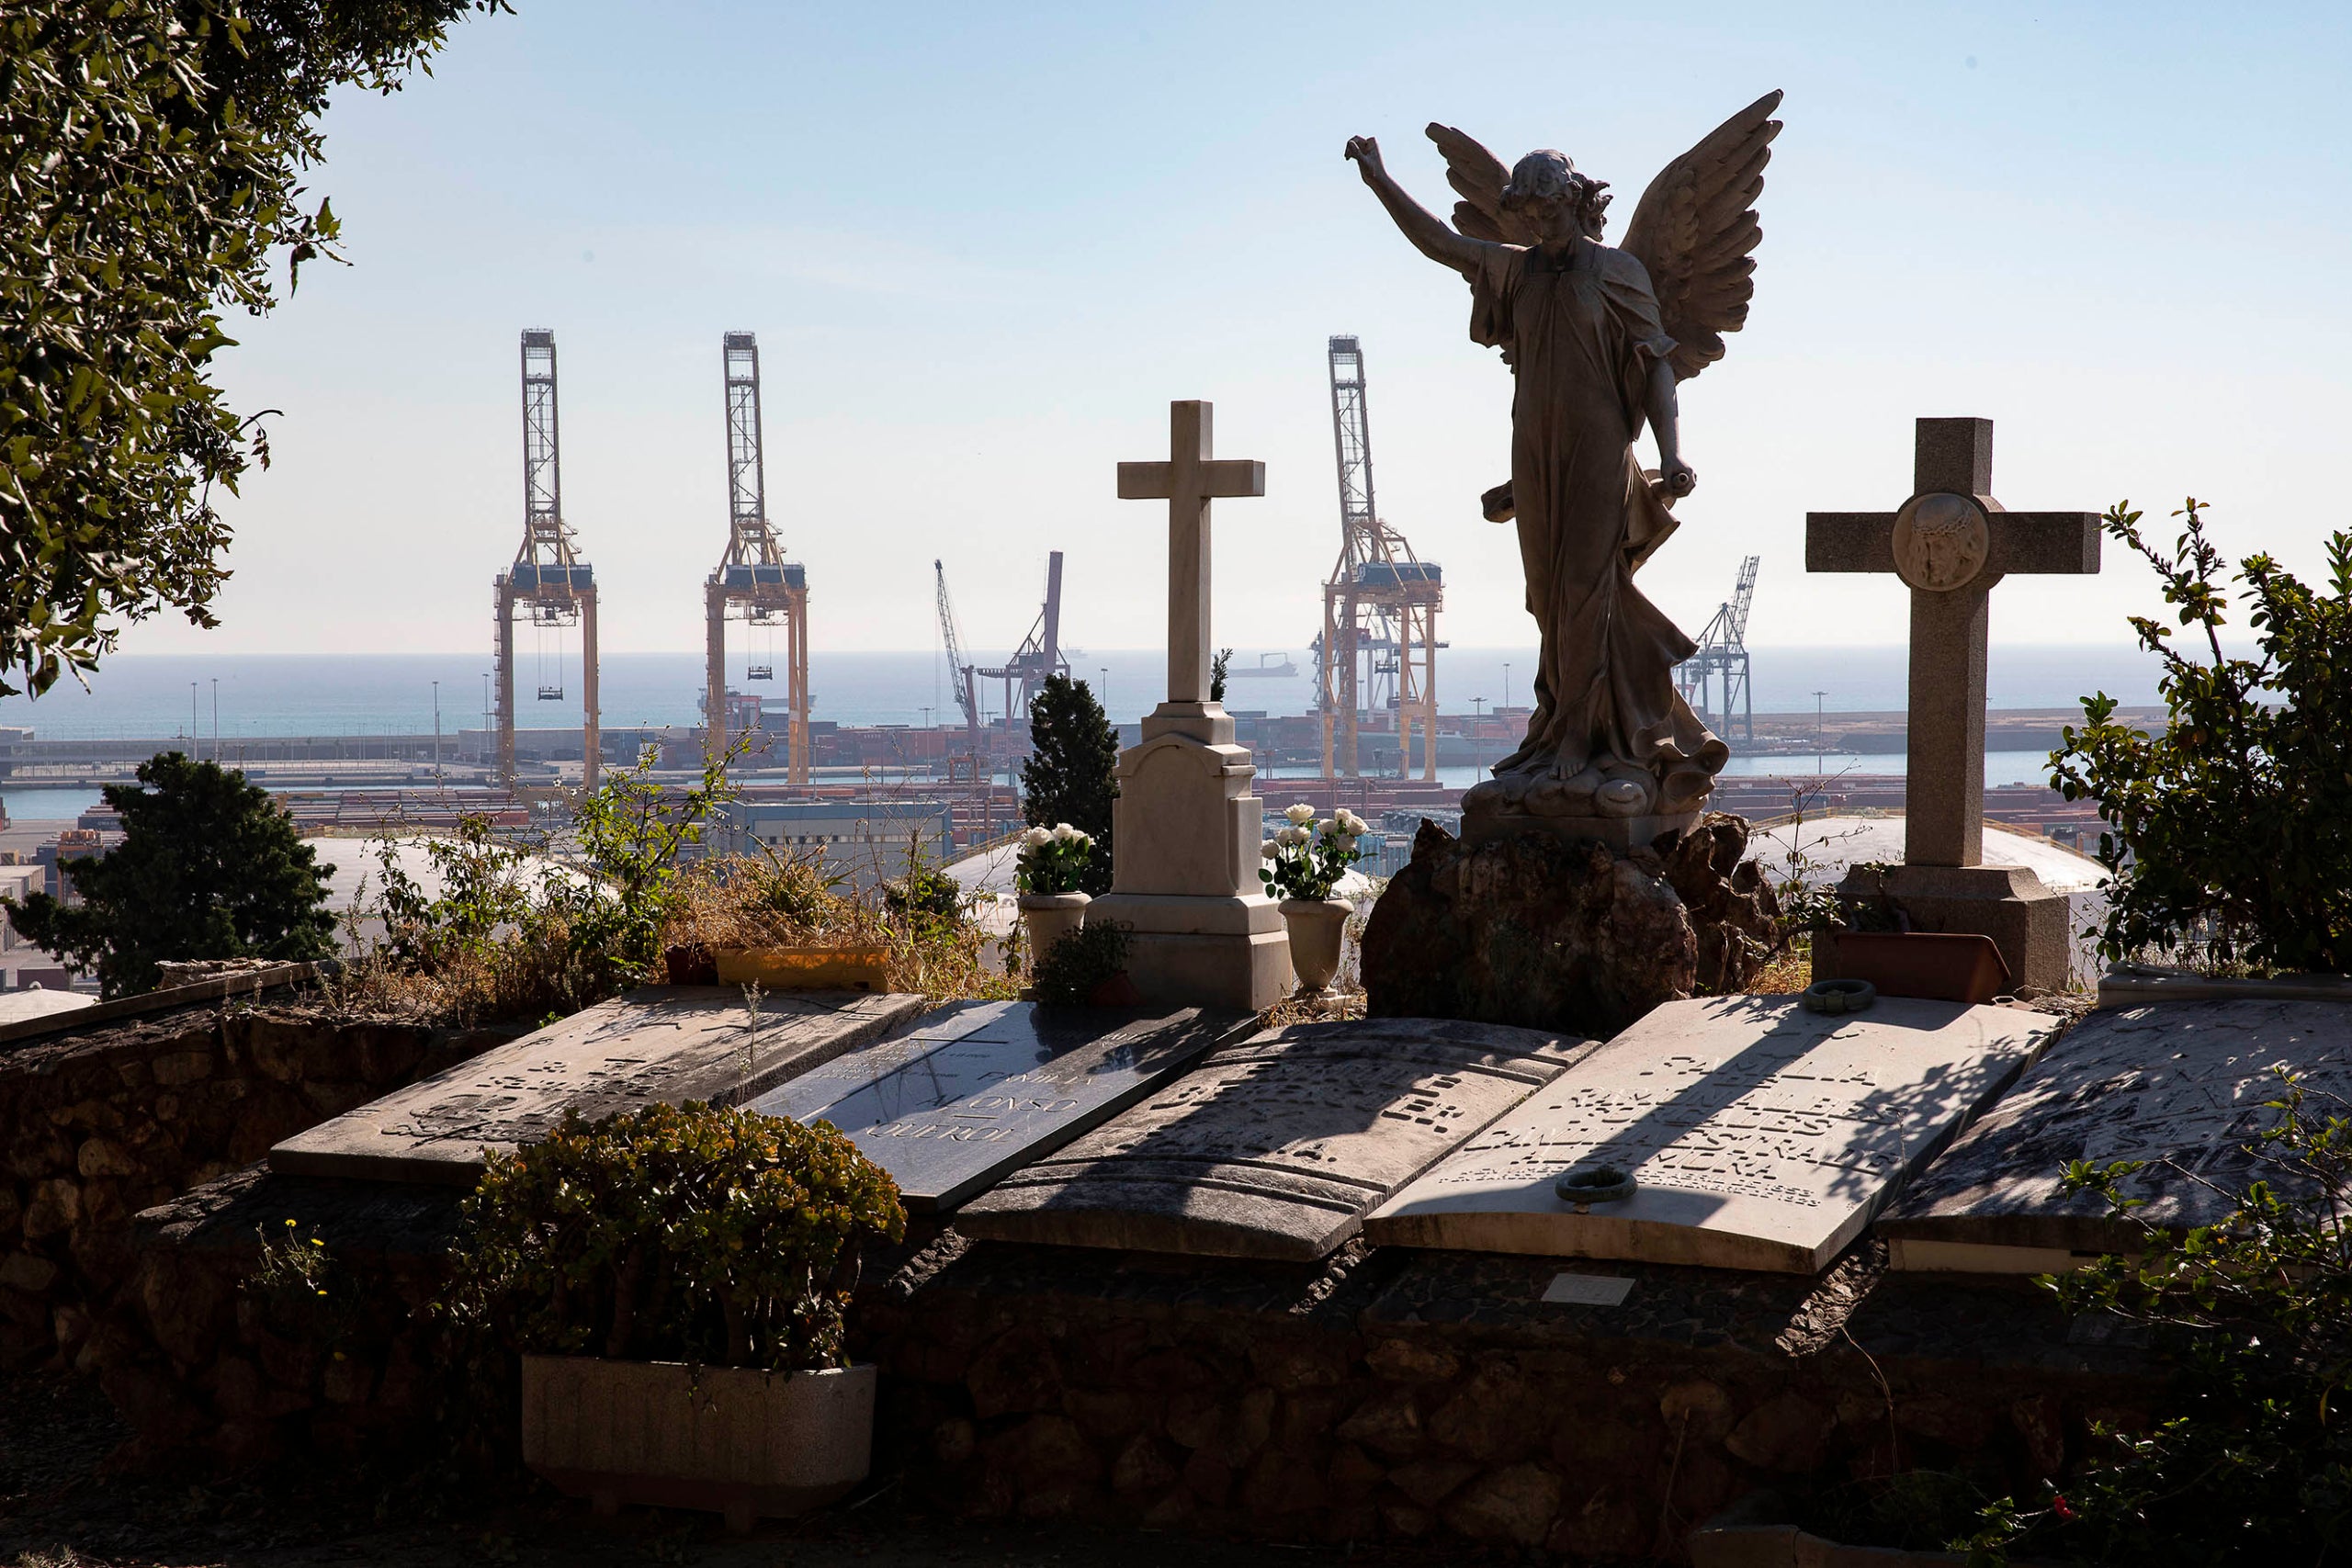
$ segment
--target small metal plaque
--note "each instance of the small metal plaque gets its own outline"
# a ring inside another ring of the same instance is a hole
[[[1541,1299],[1547,1303],[1608,1306],[1621,1305],[1630,1293],[1634,1280],[1626,1277],[1600,1276],[1571,1272],[1560,1272],[1554,1277]]]

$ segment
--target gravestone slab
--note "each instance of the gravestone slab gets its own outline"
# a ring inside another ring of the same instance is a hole
[[[758,1097],[749,1108],[806,1122],[829,1121],[894,1178],[910,1212],[950,1209],[1024,1162],[1051,1153],[1166,1083],[1215,1044],[1249,1027],[1249,1015],[1200,1010],[1039,1010],[1028,1002],[965,1003],[927,1018],[913,1033],[849,1052]]]
[[[1451,1020],[1389,1019],[1285,1027],[1215,1052],[1194,1071],[1052,1156],[1020,1170],[957,1213],[956,1229],[976,1237],[1160,1252],[1298,1261],[1320,1259],[1357,1233],[1363,1214],[1427,1166],[1595,1048],[1595,1042],[1525,1029]]]
[[[1895,1269],[2000,1273],[2060,1271],[2104,1252],[2137,1249],[2137,1226],[2114,1220],[2104,1199],[2061,1192],[2062,1171],[2070,1161],[2166,1160],[2174,1168],[2150,1168],[2127,1181],[2126,1192],[2147,1201],[2135,1218],[2181,1231],[2223,1219],[2233,1195],[2259,1176],[2278,1180],[2247,1149],[2279,1116],[2266,1104],[2282,1097],[2281,1066],[2299,1074],[2318,1114],[2342,1113],[2334,1097],[2352,1097],[2352,1010],[2338,1002],[2294,999],[2166,1000],[2094,1012],[2075,1026],[1985,1118],[1955,1143],[1879,1221]]]
[[[471,1186],[480,1179],[484,1147],[505,1150],[537,1141],[558,1125],[570,1107],[590,1119],[658,1102],[742,1103],[777,1083],[881,1035],[923,1011],[921,996],[823,992],[763,997],[755,1024],[741,990],[734,987],[657,987],[601,1003],[286,1140],[270,1150],[271,1168],[288,1174]]]
[[[2060,1019],[2017,1009],[1885,998],[1863,1013],[1833,1017],[1804,1011],[1793,997],[1716,997],[1665,1004],[1581,1061],[1378,1208],[1363,1227],[1373,1244],[1606,1258],[1792,1272],[1817,1272],[1854,1238],[1904,1178],[1999,1094],[2058,1030]],[[1602,1164],[1634,1175],[1638,1187],[1628,1199],[1577,1207],[1555,1194],[1555,1180],[1574,1168]]]

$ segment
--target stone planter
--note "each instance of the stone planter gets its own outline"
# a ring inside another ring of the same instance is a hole
[[[1054,894],[1022,894],[1018,901],[1022,917],[1027,930],[1033,964],[1045,955],[1061,938],[1081,928],[1091,897],[1081,891]]]
[[[741,1533],[756,1518],[800,1514],[841,1498],[869,1473],[876,1383],[875,1365],[796,1373],[567,1357],[523,1357],[522,1444],[526,1465],[567,1495],[587,1498],[599,1514],[634,1504],[718,1511]]]
[[[881,944],[853,944],[844,946],[786,946],[740,949],[725,948],[714,950],[713,965],[718,984],[739,986],[755,984],[769,991],[849,989],[868,992],[887,991],[889,948]]]
[[[1775,1497],[1755,1494],[1692,1531],[1687,1541],[1692,1568],[1961,1568],[1967,1561],[1965,1553],[1845,1545],[1812,1534],[1785,1519]]]
[[[1287,929],[1291,961],[1302,993],[1320,994],[1328,989],[1340,964],[1346,922],[1353,908],[1345,899],[1332,898],[1318,900],[1286,898],[1279,906]]]

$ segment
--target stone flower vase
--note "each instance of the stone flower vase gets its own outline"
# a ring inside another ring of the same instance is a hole
[[[1032,963],[1043,958],[1060,939],[1082,927],[1090,895],[1076,891],[1053,894],[1021,894],[1017,902],[1028,934]]]
[[[1328,990],[1340,965],[1346,921],[1353,911],[1350,901],[1335,897],[1317,900],[1285,897],[1279,906],[1287,929],[1291,962],[1302,992],[1318,994]]]

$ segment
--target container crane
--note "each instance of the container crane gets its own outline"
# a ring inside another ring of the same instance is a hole
[[[1049,553],[1046,595],[1039,617],[1020,648],[1002,667],[979,669],[975,672],[982,678],[1001,679],[1005,683],[1005,710],[1009,727],[1013,712],[1024,714],[1047,678],[1057,674],[1068,679],[1071,667],[1059,644],[1063,552],[1057,550]],[[1013,682],[1020,682],[1019,707],[1014,706]]]
[[[516,781],[514,617],[524,608],[537,628],[582,627],[582,787],[594,788],[599,777],[600,746],[598,687],[597,596],[592,566],[577,556],[574,536],[563,517],[560,494],[556,344],[551,329],[525,329],[520,335],[525,493],[525,535],[512,564],[493,579],[496,764],[498,781],[511,789]],[[560,682],[549,682],[542,671],[537,698],[559,702],[564,694]]]
[[[1437,706],[1434,685],[1435,621],[1443,598],[1442,567],[1417,559],[1402,535],[1381,521],[1374,505],[1363,358],[1356,336],[1329,337],[1328,352],[1342,525],[1342,549],[1324,590],[1324,625],[1315,645],[1325,779],[1360,776],[1359,728],[1363,714],[1396,712],[1400,774],[1410,773],[1414,724],[1421,728],[1423,778],[1435,781]]]
[[[808,592],[805,567],[785,559],[764,509],[759,356],[754,333],[731,331],[722,335],[722,356],[728,467],[729,542],[719,563],[706,581],[707,689],[704,703],[707,750],[712,756],[724,755],[728,743],[729,700],[726,677],[726,622],[733,619],[783,637],[786,652],[786,743],[787,781],[796,785],[808,783]],[[747,672],[749,680],[774,680],[773,653],[768,662],[754,662]]]
[[[973,754],[978,755],[979,721],[977,704],[974,666],[965,661],[942,561],[935,558],[936,598],[941,634],[955,687],[956,701],[964,715]]]
[[[1746,556],[1739,570],[1733,597],[1721,604],[1702,633],[1696,651],[1676,669],[1676,684],[1684,700],[1722,730],[1728,730],[1734,707],[1738,706],[1742,741],[1754,742],[1749,655],[1744,641],[1760,557]],[[1707,686],[1712,676],[1717,680],[1722,702],[1710,712]]]

